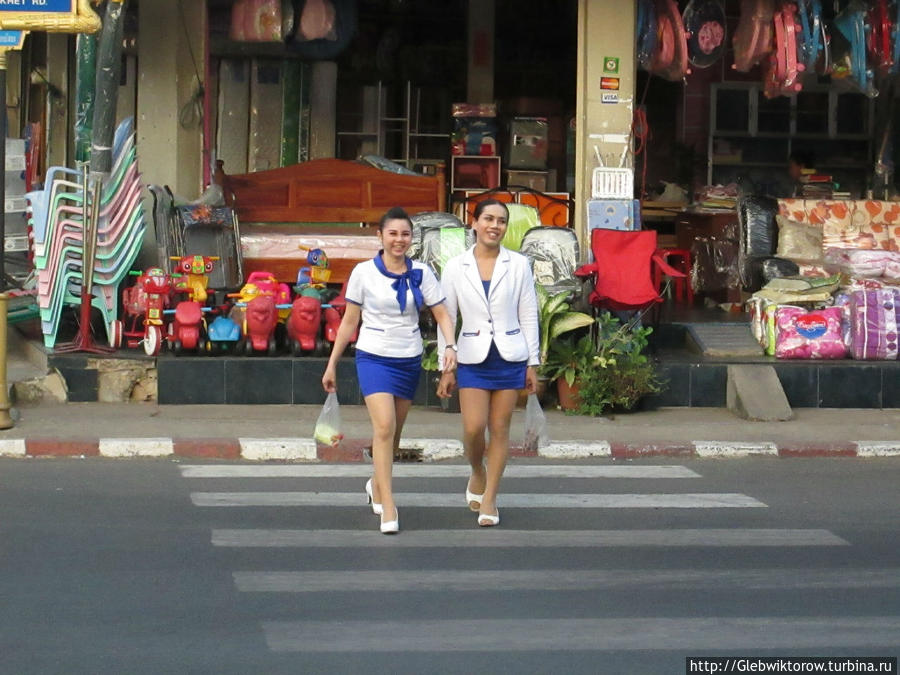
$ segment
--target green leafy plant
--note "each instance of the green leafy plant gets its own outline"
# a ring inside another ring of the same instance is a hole
[[[662,385],[651,362],[644,352],[652,328],[623,323],[609,313],[604,313],[593,322],[588,333],[577,339],[571,337],[553,342],[550,346],[547,358],[542,367],[543,374],[550,379],[562,378],[570,387],[577,386],[577,406],[571,413],[597,416],[611,408],[632,409],[643,395],[660,392]]]
[[[572,310],[568,299],[569,293],[565,291],[551,295],[541,284],[535,284],[539,308],[540,336],[540,356],[542,364],[547,360],[551,343],[563,334],[592,324],[594,320],[590,315]]]
[[[437,340],[427,340],[423,338],[423,353],[421,365],[422,369],[428,371],[437,371],[438,367]]]

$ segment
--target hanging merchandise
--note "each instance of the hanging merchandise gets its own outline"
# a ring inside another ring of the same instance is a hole
[[[639,66],[649,72],[657,44],[657,19],[653,0],[638,0],[637,8],[636,43],[637,47],[636,54]]]
[[[709,67],[719,59],[724,51],[726,38],[726,19],[724,9],[719,0],[690,0],[683,14],[683,24],[689,35],[687,44],[691,64],[699,68]]]
[[[891,32],[892,44],[892,64],[890,74],[897,74],[900,70],[900,2],[896,2],[894,20]]]
[[[834,18],[834,25],[832,51],[832,78],[835,83],[846,83],[870,97],[878,96],[874,85],[874,74],[868,66],[866,58],[867,30],[866,21],[869,8],[860,0],[851,0],[847,7]]]
[[[893,29],[888,10],[887,0],[875,0],[874,4],[869,11],[868,18],[868,49],[872,65],[880,75],[888,74],[893,66],[891,40]]]
[[[805,65],[798,61],[798,53],[797,36],[799,29],[796,19],[794,4],[787,3],[775,13],[773,19],[775,40],[773,50],[769,57],[769,65],[764,80],[764,93],[766,97],[771,98],[782,95],[790,95],[802,90],[802,84],[799,80],[800,73],[805,69]]]
[[[732,42],[734,53],[733,57],[734,61],[733,68],[741,72],[747,72],[772,51],[773,32],[774,0],[741,0],[741,7],[740,20],[734,34]]]
[[[230,34],[230,39],[238,41],[281,41],[283,37],[282,10],[281,0],[237,0],[232,7]]]
[[[340,54],[347,46],[357,32],[357,0],[281,0],[286,5],[292,5],[294,19],[292,29],[285,32],[284,37],[288,51],[306,60],[331,60]]]
[[[656,0],[657,34],[657,47],[651,63],[650,72],[671,81],[681,81],[690,72],[688,58],[687,36],[677,4],[674,0]]]
[[[797,0],[797,9],[800,20],[800,29],[797,36],[799,61],[805,66],[806,73],[816,71],[823,75],[827,73],[828,67],[820,67],[820,59],[826,60],[828,41],[822,16],[821,0]]]

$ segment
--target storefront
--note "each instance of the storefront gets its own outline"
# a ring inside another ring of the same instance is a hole
[[[739,2],[623,3],[585,0],[563,3],[461,2],[449,3],[368,1],[324,3],[331,13],[304,18],[295,3],[210,1],[206,5],[171,1],[127,3],[118,118],[134,115],[137,155],[144,185],[169,185],[177,200],[194,201],[215,178],[228,195],[244,193],[234,206],[240,225],[231,229],[232,243],[244,238],[243,266],[229,275],[275,270],[276,282],[293,286],[306,255],[297,245],[326,250],[336,282],[351,262],[371,255],[371,241],[358,239],[358,224],[391,204],[349,196],[369,190],[426,211],[451,211],[465,220],[479,191],[518,186],[502,198],[538,208],[537,225],[568,225],[580,244],[579,262],[588,261],[592,228],[656,231],[665,259],[691,276],[693,295],[677,280],[669,285],[654,343],[668,387],[654,399],[664,405],[724,405],[728,362],[747,354],[711,355],[721,344],[708,325],[735,325],[753,343],[749,315],[738,311],[759,286],[755,264],[780,253],[774,210],[764,232],[743,228],[730,183],[740,180],[751,192],[789,198],[788,159],[815,153],[815,179],[805,178],[808,201],[776,204],[781,216],[823,231],[828,243],[851,241],[833,209],[820,218],[821,199],[853,200],[853,213],[870,213],[860,239],[885,252],[884,270],[898,251],[892,209],[858,199],[893,189],[883,139],[894,96],[889,74],[853,88],[809,69],[771,74],[765,51],[756,63],[742,39],[748,30]],[[305,383],[322,364],[316,356],[292,357],[275,358],[159,356],[159,399],[164,402],[319,402],[322,393]],[[9,78],[10,128],[43,132],[37,167],[73,165],[75,38],[33,35],[22,54],[17,76]],[[896,360],[858,363],[803,364],[778,360],[777,369],[793,405],[838,406],[855,402],[827,395],[845,375],[866,380],[855,403],[867,407],[896,406]],[[277,185],[287,201],[240,177],[283,167],[302,167],[331,156],[350,161],[364,155],[381,168],[386,160],[424,174],[413,198],[397,172],[385,183],[337,171],[325,189],[300,171]],[[143,244],[130,265],[142,269],[158,263],[160,251],[171,252],[160,235],[165,192],[144,199]],[[703,41],[672,42],[670,27],[684,21],[705,29]],[[303,242],[284,223],[308,225]],[[773,35],[775,22],[800,21],[800,16],[766,18]],[[74,374],[85,367],[61,360],[56,366]],[[180,255],[222,256],[220,251],[176,251]],[[62,321],[60,341],[70,338],[74,324]],[[772,363],[759,346],[753,362]],[[89,383],[82,397],[96,396],[96,386]],[[161,334],[161,348],[176,342]],[[683,188],[660,189],[662,180]],[[883,96],[870,97],[876,82]],[[833,194],[818,193],[827,182]]]

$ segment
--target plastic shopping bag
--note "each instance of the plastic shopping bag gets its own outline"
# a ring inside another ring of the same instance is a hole
[[[343,438],[341,431],[341,424],[340,413],[337,394],[332,392],[328,394],[322,410],[316,422],[314,433],[314,439],[319,443],[330,446],[337,446]]]
[[[549,439],[546,418],[536,395],[531,393],[527,399],[525,421],[525,434],[524,449],[534,451],[549,444]]]

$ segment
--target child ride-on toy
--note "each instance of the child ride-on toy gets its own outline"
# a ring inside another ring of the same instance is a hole
[[[170,275],[160,267],[147,268],[143,273],[131,272],[139,275],[136,284],[123,290],[123,304],[127,325],[121,320],[113,321],[111,346],[120,347],[124,344],[130,348],[135,348],[143,344],[144,351],[149,356],[155,356],[159,353],[163,340],[164,312],[170,303],[173,287]]]

